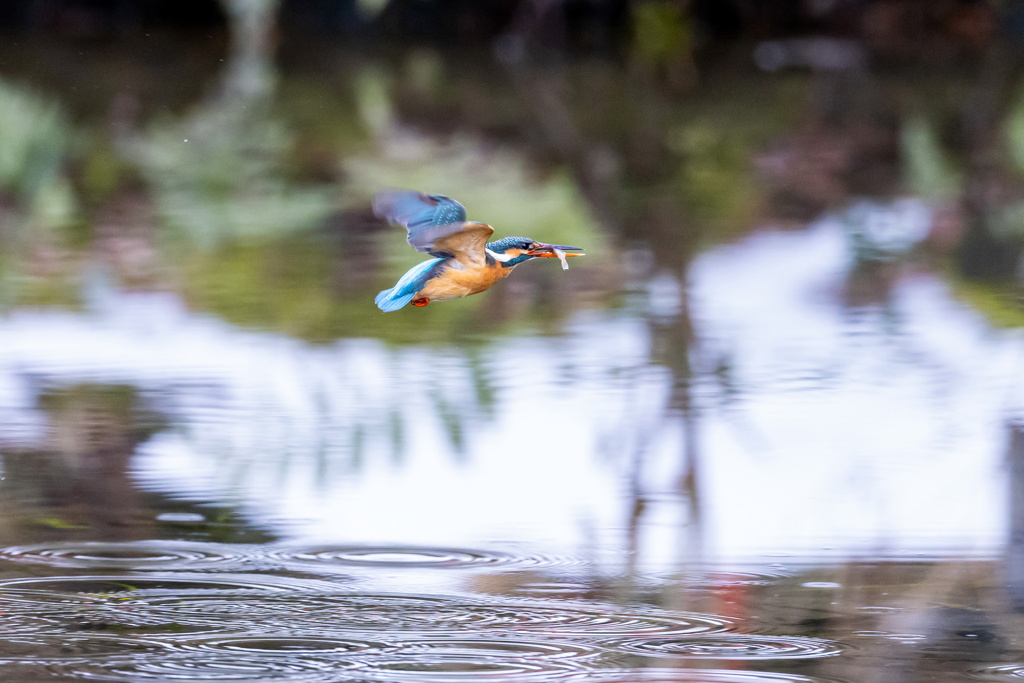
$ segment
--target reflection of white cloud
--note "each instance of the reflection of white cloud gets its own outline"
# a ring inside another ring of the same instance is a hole
[[[170,411],[177,427],[144,445],[135,464],[137,478],[148,487],[178,496],[236,503],[256,522],[286,534],[324,541],[480,544],[491,538],[575,549],[582,526],[599,518],[603,529],[613,522],[616,479],[590,467],[594,436],[587,432],[589,412],[579,390],[558,387],[559,362],[544,363],[561,341],[526,338],[484,361],[502,387],[496,421],[470,423],[465,430],[467,456],[464,463],[454,451],[435,409],[438,397],[469,418],[478,413],[469,370],[462,356],[417,348],[392,351],[374,340],[344,340],[331,347],[315,347],[277,335],[240,331],[215,320],[186,313],[172,296],[118,296],[92,315],[52,312],[18,313],[0,322],[0,388],[10,387],[0,397],[5,426],[34,416],[31,393],[19,376],[59,383],[82,381],[132,382]],[[405,460],[397,463],[390,435],[393,421],[404,427]]]
[[[931,207],[924,201],[906,198],[883,204],[868,200],[860,200],[843,212],[842,219],[854,249],[858,251],[862,257],[880,260],[892,259],[904,256],[920,245],[927,238],[933,219]]]
[[[0,412],[4,439],[33,437],[41,426],[32,404],[34,382],[132,382],[167,410],[176,427],[145,444],[134,461],[135,477],[147,487],[185,498],[234,503],[253,521],[289,537],[319,541],[520,547],[534,552],[581,553],[595,538],[605,551],[621,550],[631,502],[625,497],[629,455],[661,416],[672,379],[666,369],[647,366],[651,330],[641,319],[622,313],[580,312],[562,337],[520,337],[495,342],[475,367],[456,349],[388,348],[373,340],[341,340],[330,346],[313,346],[278,335],[244,331],[188,311],[171,295],[115,295],[88,314],[23,311],[0,320]],[[845,312],[837,302],[848,259],[840,226],[827,222],[802,233],[763,233],[701,255],[691,271],[690,296],[702,355],[728,359],[737,393],[724,407],[712,376],[695,382],[704,541],[713,554],[750,558],[767,552],[997,550],[1005,533],[1006,505],[1001,461],[1014,340],[991,331],[978,316],[954,302],[940,281],[920,274],[897,284],[889,311]],[[683,427],[671,424],[653,439],[642,488],[651,494],[640,547],[647,562],[670,560],[687,537],[687,502],[671,493],[677,480]],[[464,459],[453,448],[437,408],[439,399],[464,417]],[[471,397],[481,376],[496,387],[492,418]]]
[[[698,328],[709,343],[730,353],[742,394],[737,411],[759,447],[751,448],[736,423],[713,415],[703,423],[713,543],[724,552],[745,554],[755,550],[814,551],[829,547],[847,550],[923,551],[949,549],[992,550],[1001,542],[1006,518],[1006,486],[1001,465],[1010,386],[1009,360],[1017,344],[992,332],[979,316],[955,302],[939,279],[924,275],[909,277],[896,285],[888,319],[881,311],[860,313],[877,318],[869,324],[838,306],[837,293],[848,265],[839,225],[824,223],[808,233],[760,234],[734,246],[720,248],[699,260],[691,276]]]

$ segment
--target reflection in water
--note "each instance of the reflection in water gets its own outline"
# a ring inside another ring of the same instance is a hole
[[[572,558],[521,555],[501,551],[434,547],[418,547],[354,545],[308,545],[291,547],[277,547],[272,550],[274,558],[296,569],[304,568],[318,572],[351,572],[361,568],[367,569],[394,568],[442,568],[466,570],[475,568],[486,569],[504,566],[521,570],[540,567],[548,569],[573,562]]]
[[[129,385],[82,383],[56,389],[43,389],[36,403],[49,419],[49,428],[43,440],[27,448],[8,447],[5,454],[6,498],[25,508],[36,510],[37,516],[20,521],[24,524],[36,524],[62,529],[88,529],[93,538],[144,538],[152,533],[141,494],[128,476],[129,462],[139,445],[164,427],[159,420],[145,409],[136,389]]]
[[[52,313],[10,317],[2,328],[7,424],[19,425],[26,444],[38,444],[39,422],[26,373],[50,382],[100,375],[114,382],[132,382],[146,395],[157,395],[172,430],[130,431],[143,444],[131,467],[136,481],[170,492],[243,504],[258,521],[288,532],[325,542],[479,544],[499,528],[535,543],[550,537],[573,553],[589,545],[560,510],[582,505],[608,524],[626,518],[615,493],[620,462],[593,467],[587,454],[624,435],[609,422],[621,406],[647,420],[641,401],[670,389],[667,376],[644,366],[643,330],[629,314],[581,315],[564,339],[527,338],[497,342],[474,358],[422,349],[389,350],[373,342],[353,340],[316,348],[275,336],[241,332],[183,312],[171,297],[116,297],[93,315]],[[927,550],[932,537],[982,550],[994,548],[1003,532],[1001,509],[981,502],[1006,500],[998,472],[999,433],[984,431],[984,413],[997,414],[1007,392],[1002,365],[1013,349],[998,337],[990,337],[978,319],[945,297],[937,281],[924,275],[902,281],[893,292],[897,329],[871,336],[871,318],[849,321],[822,304],[840,284],[846,266],[841,232],[828,222],[809,233],[766,235],[699,257],[693,267],[691,300],[702,331],[699,354],[729,368],[728,385],[706,373],[686,384],[699,411],[707,478],[704,504],[718,553],[743,554],[762,548],[821,551],[824,540]],[[674,469],[676,434],[643,428],[651,453],[644,475],[658,492],[663,471]],[[539,414],[559,415],[576,430],[543,433],[543,449],[523,447],[535,439],[512,436]],[[488,510],[498,518],[468,520],[457,538],[444,525],[460,509]],[[481,372],[501,401],[483,411],[478,405],[475,372]],[[856,452],[859,476],[851,480],[841,458],[822,458],[822,449]],[[474,487],[450,446],[460,442],[473,454]],[[983,353],[993,365],[990,373],[968,374],[969,353]],[[873,422],[873,432],[854,434],[845,416],[855,413]],[[936,459],[934,453],[964,453],[975,466],[967,473],[952,459]],[[951,498],[935,496],[945,486],[961,486],[968,475],[976,484]],[[561,492],[519,505],[516,490]],[[420,512],[410,516],[387,512],[401,499]],[[927,463],[931,484],[922,486],[916,462]],[[552,374],[531,359],[559,358]],[[775,285],[769,291],[755,287],[770,272]],[[807,518],[806,504],[832,512]],[[743,513],[750,506],[764,511],[758,522]],[[654,512],[664,503],[655,495],[647,503]],[[603,397],[594,411],[584,397]],[[893,506],[906,511],[894,518],[884,511]],[[579,484],[568,491],[558,485],[563,479]],[[728,471],[751,472],[737,481]],[[897,369],[902,382],[886,381]],[[137,448],[129,439],[125,458]]]
[[[236,568],[250,559],[242,547],[197,542],[144,540],[131,542],[99,542],[91,541],[79,542],[69,541],[7,547],[0,550],[0,556],[6,561],[85,569],[120,569],[131,570],[150,569],[169,570],[173,569],[209,571]]]
[[[669,669],[645,668],[643,669],[625,669],[607,672],[593,671],[578,677],[569,677],[562,680],[573,681],[597,681],[603,683],[639,683],[649,681],[653,683],[816,683],[819,679],[798,674],[749,671],[677,668]]]
[[[756,636],[733,634],[726,637],[713,638],[709,637],[664,639],[631,639],[620,643],[606,642],[607,646],[643,656],[696,659],[772,660],[799,659],[833,656],[840,654],[839,648],[833,643],[818,639],[802,637]]]
[[[671,375],[645,361],[680,319],[666,286],[648,291],[626,310],[578,315],[561,336],[496,339],[473,352],[495,395],[489,411],[476,409],[469,361],[452,349],[396,348],[351,339],[326,347],[229,327],[183,311],[173,298],[119,294],[90,312],[10,315],[2,325],[0,375],[11,442],[24,452],[40,452],[64,424],[143,425],[123,432],[72,432],[76,444],[127,443],[120,466],[134,488],[236,507],[252,523],[287,539],[283,544],[228,545],[187,542],[79,542],[19,543],[0,552],[4,566],[92,570],[97,576],[18,578],[0,583],[7,631],[40,637],[72,632],[157,639],[171,654],[50,661],[55,670],[105,670],[118,681],[154,675],[212,677],[205,667],[236,677],[259,671],[350,670],[370,680],[420,676],[559,677],[596,669],[616,681],[616,668],[670,661],[806,662],[800,675],[840,677],[845,667],[926,656],[974,663],[1004,658],[1015,617],[991,607],[995,568],[981,558],[962,566],[909,560],[954,549],[983,558],[997,551],[1006,529],[999,430],[989,435],[980,416],[1000,414],[1008,395],[1004,366],[1014,339],[994,336],[929,275],[913,274],[893,279],[887,317],[849,318],[840,292],[850,265],[842,223],[827,221],[801,233],[766,232],[698,255],[689,269],[690,313],[697,329],[685,407]],[[701,539],[694,541],[677,526],[690,490],[664,487],[678,481],[681,405],[702,435]],[[646,438],[640,471],[600,436],[622,437],[618,415],[658,416],[662,429],[625,434]],[[435,407],[439,393],[471,419],[460,426],[466,459],[458,458]],[[555,429],[524,449],[522,425],[535,425],[538,415],[555,415],[576,428],[566,435]],[[217,651],[223,644],[260,650],[239,673]],[[802,559],[831,555],[888,559],[815,568]],[[378,418],[397,411],[409,431],[397,446]],[[606,601],[625,597],[684,609],[628,609]],[[67,406],[103,406],[91,422],[71,421]],[[964,364],[981,353],[993,364],[988,373],[969,373]],[[632,531],[621,527],[635,505],[640,490],[645,506]],[[9,485],[38,480],[37,472],[8,469]],[[136,407],[143,395],[161,409],[159,419]],[[690,542],[702,543],[695,561],[678,563]],[[539,356],[559,363],[522,372]],[[626,472],[638,489],[616,489]],[[176,649],[211,653],[192,661]],[[52,406],[49,428],[36,405]],[[934,603],[977,606],[936,610]],[[661,312],[644,325],[647,306]],[[866,418],[873,431],[852,431]],[[604,531],[597,537],[573,519]],[[283,577],[296,572],[329,580]],[[770,272],[774,287],[757,288]]]
[[[1020,677],[1020,612],[1006,607],[1003,585],[1019,593],[1018,492],[1005,484],[1005,427],[1019,417],[1018,338],[988,322],[1010,319],[996,286],[947,278],[930,261],[973,241],[971,263],[1013,233],[1012,174],[979,160],[999,136],[968,136],[969,163],[958,169],[932,114],[904,114],[859,58],[848,72],[705,87],[701,99],[675,97],[696,84],[671,49],[652,51],[634,68],[669,80],[664,90],[609,64],[571,63],[539,67],[516,57],[499,69],[424,50],[372,60],[335,53],[329,78],[273,64],[272,2],[237,1],[224,68],[206,95],[155,114],[129,90],[109,94],[109,122],[82,113],[81,99],[1,82],[0,165],[0,237],[18,259],[0,260],[7,286],[0,326],[0,629],[0,674],[14,680],[552,680],[733,682]],[[533,234],[594,249],[569,284],[556,269],[533,268],[498,292],[382,321],[371,295],[408,267],[406,246],[371,216],[367,199],[382,186],[420,187],[457,196],[507,234]],[[986,105],[987,125],[1019,142],[1020,112]],[[637,16],[658,25],[661,8],[651,5]],[[672,11],[668,23],[684,33],[686,14]],[[804,60],[810,43],[783,46]]]

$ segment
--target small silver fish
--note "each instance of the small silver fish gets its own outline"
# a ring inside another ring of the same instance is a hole
[[[568,263],[565,252],[564,252],[556,247],[552,250],[559,259],[561,263],[563,271],[568,269]]]

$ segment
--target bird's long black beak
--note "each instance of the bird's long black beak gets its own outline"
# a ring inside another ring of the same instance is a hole
[[[582,251],[581,247],[554,244],[538,243],[539,244],[528,252],[529,256],[540,257],[549,257],[553,258],[558,256],[556,249],[564,253],[565,257],[576,256],[582,256],[582,253],[568,253],[572,251]]]

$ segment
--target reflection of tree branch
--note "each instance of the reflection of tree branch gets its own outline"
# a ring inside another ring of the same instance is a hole
[[[49,520],[48,526],[62,525],[67,529],[82,528],[95,540],[119,540],[150,537],[152,533],[149,515],[142,495],[129,475],[129,464],[138,446],[163,427],[162,421],[142,408],[137,390],[131,386],[81,384],[44,392],[39,399],[40,406],[48,415],[50,424],[46,441],[40,446],[21,452],[11,450],[5,453],[4,465],[7,478],[5,485],[18,502],[18,513],[39,520]]]
[[[693,399],[694,371],[691,360],[691,355],[696,346],[696,336],[691,313],[689,295],[686,287],[681,285],[679,311],[664,332],[669,343],[666,364],[672,369],[673,383],[669,406],[671,413],[678,413],[683,435],[678,492],[686,502],[688,513],[686,523],[680,525],[680,531],[685,536],[681,547],[699,558],[703,553],[703,533],[701,508],[699,494],[700,452],[697,407]],[[685,282],[685,273],[681,281]]]
[[[294,145],[292,132],[272,114],[270,103],[276,87],[273,34],[278,0],[223,0],[231,24],[231,42],[228,61],[216,91],[182,118],[153,125],[147,132],[121,141],[129,156],[137,161],[154,190],[155,205],[162,219],[186,237],[189,245],[211,248],[227,240],[268,238],[301,230],[320,224],[330,212],[330,188],[302,186],[289,178],[285,165]]]
[[[1008,455],[1009,481],[1009,528],[1010,534],[1007,545],[1006,570],[1006,583],[1011,603],[1016,611],[1024,613],[1024,424],[1012,423],[1007,426],[1009,434]]]
[[[223,80],[221,97],[225,99],[241,98],[246,99],[266,95],[272,90],[273,72],[269,64],[273,53],[272,33],[280,0],[220,0],[228,16],[231,33],[231,45],[229,61]]]
[[[605,227],[615,226],[613,203],[616,160],[610,157],[613,153],[606,148],[588,144],[576,124],[563,94],[569,82],[564,71],[552,71],[542,76],[538,71],[515,65],[510,70],[513,82],[520,91],[521,99],[534,113],[533,120],[576,177],[578,187],[590,206],[593,213]]]
[[[990,47],[981,68],[977,86],[968,98],[969,105],[963,108],[963,128],[967,154],[967,171],[962,203],[966,219],[966,232],[963,244],[958,254],[961,270],[967,277],[976,276],[985,277],[1011,275],[1016,270],[1019,250],[1009,250],[992,233],[991,229],[994,216],[1006,201],[1003,189],[1005,172],[1003,168],[1003,122],[1012,103],[1012,94],[1016,90],[1020,68],[1019,60],[1011,57],[1003,46],[995,45]]]
[[[703,518],[700,495],[700,463],[699,418],[693,395],[694,377],[691,355],[695,346],[695,334],[687,297],[682,294],[679,308],[669,317],[648,317],[651,342],[650,362],[669,371],[671,384],[668,398],[661,406],[645,415],[643,419],[628,419],[634,435],[630,462],[627,548],[631,574],[636,568],[636,563],[642,559],[641,532],[650,494],[645,489],[642,477],[646,462],[652,454],[652,445],[673,426],[682,428],[682,447],[677,480],[672,490],[685,506],[686,518],[677,526],[682,533],[678,548],[680,563],[703,555]],[[637,391],[646,392],[649,388],[638,381]]]

